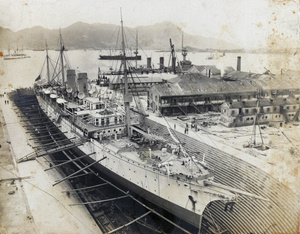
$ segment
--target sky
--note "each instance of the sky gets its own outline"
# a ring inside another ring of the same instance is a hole
[[[141,25],[150,25],[165,21],[169,21],[175,24],[186,33],[194,35],[201,35],[206,37],[221,38],[226,41],[233,43],[242,48],[275,47],[285,46],[296,47],[299,42],[299,1],[294,0],[177,0],[71,0],[0,0],[0,26],[16,31],[26,28],[37,26],[41,26],[51,29],[63,28],[79,21],[90,23],[97,23],[120,24],[120,8],[122,8],[122,13],[125,26],[134,27]]]

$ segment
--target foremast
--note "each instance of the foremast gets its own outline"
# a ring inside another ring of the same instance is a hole
[[[120,9],[121,13],[121,24],[122,42],[122,49],[123,55],[122,64],[124,71],[124,99],[126,118],[126,124],[127,134],[130,138],[131,135],[130,126],[130,103],[132,98],[130,94],[129,96],[128,85],[128,73],[126,61],[125,41],[124,36],[123,21],[122,16],[122,12]]]
[[[65,85],[64,73],[64,69],[63,54],[64,48],[61,32],[61,28],[60,31],[60,56],[61,60],[62,72],[61,70],[62,78],[62,84],[64,88]]]
[[[47,68],[47,76],[48,84],[50,84],[50,75],[49,62],[49,58],[48,51],[47,40],[46,43],[46,54]]]

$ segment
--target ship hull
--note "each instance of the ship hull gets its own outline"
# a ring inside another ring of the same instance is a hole
[[[139,196],[156,205],[171,213],[175,216],[198,228],[201,220],[201,216],[195,213],[178,206],[173,203],[154,194],[142,188],[131,182],[119,175],[108,169],[104,166],[98,163],[94,167],[98,172],[114,182],[118,185],[122,186],[124,190],[125,189],[139,195]],[[83,160],[90,164],[96,161],[90,157],[89,157]],[[86,154],[82,150],[76,147],[74,151],[80,154]]]
[[[99,58],[99,60],[120,60],[120,61],[124,60],[124,56],[120,55],[100,55]],[[126,60],[141,60],[141,56],[126,56]]]
[[[88,154],[93,154],[85,159],[89,163],[95,162],[103,158],[100,163],[94,164],[98,172],[108,177],[123,187],[139,195],[154,204],[162,208],[190,224],[198,228],[201,221],[201,216],[207,204],[215,200],[221,199],[209,191],[206,187],[190,184],[185,180],[176,177],[168,176],[150,167],[140,165],[137,161],[135,161],[109,149],[110,143],[101,143],[97,140],[91,138],[84,145],[79,146],[75,149],[79,155]],[[84,132],[72,124],[69,119],[64,117],[60,118],[54,107],[46,103],[42,98],[38,98],[40,106],[44,112],[67,138],[84,137]],[[56,119],[60,119],[60,123],[57,123]]]

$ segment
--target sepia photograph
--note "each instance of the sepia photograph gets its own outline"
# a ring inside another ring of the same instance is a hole
[[[295,0],[125,0],[1,0],[0,5],[0,233],[86,234],[97,233],[135,234],[156,233],[229,234],[233,233],[290,234],[300,233],[300,139],[300,2]]]

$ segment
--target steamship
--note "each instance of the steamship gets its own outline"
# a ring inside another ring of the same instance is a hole
[[[75,70],[68,70],[65,78],[64,68],[60,72],[60,77],[54,76],[56,80],[50,80],[49,69],[45,80],[39,76],[36,80],[34,88],[41,109],[65,136],[72,141],[82,140],[84,144],[77,146],[76,150],[80,151],[86,155],[85,160],[114,181],[196,227],[200,227],[203,213],[208,204],[215,201],[223,201],[225,206],[234,204],[237,200],[238,196],[243,195],[258,199],[264,198],[230,187],[214,182],[213,170],[206,164],[203,154],[197,158],[190,156],[181,143],[174,130],[167,128],[172,139],[168,141],[162,137],[154,134],[149,126],[144,127],[144,121],[148,114],[138,105],[134,108],[130,107],[133,100],[128,87],[128,80],[130,67],[127,61],[123,32],[123,23],[121,19],[122,45],[121,75],[124,82],[123,92],[114,91],[100,85],[99,79],[94,82],[89,80],[86,73],[80,73],[76,74]],[[63,57],[64,47],[61,39],[60,48],[61,67],[64,67]],[[202,161],[198,159],[202,157]]]

